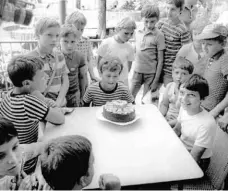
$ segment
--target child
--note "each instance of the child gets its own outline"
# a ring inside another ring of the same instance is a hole
[[[204,41],[204,47],[206,54],[206,59],[202,60],[199,64],[205,67],[205,69],[202,75],[208,81],[210,92],[209,96],[203,101],[202,106],[207,110],[216,118],[228,105],[228,96],[227,92],[228,88],[228,55],[224,47],[225,47],[228,34],[228,30],[225,26],[216,24],[211,24],[206,26],[201,34],[197,38]]]
[[[162,101],[159,107],[160,112],[164,115],[171,127],[175,126],[179,111],[179,108],[177,108],[176,104],[179,92],[180,87],[190,76],[193,72],[194,67],[192,63],[188,60],[182,57],[177,57],[177,58],[173,64],[173,68],[172,72],[173,82],[170,82],[166,87],[163,97]]]
[[[115,35],[104,40],[102,42],[98,49],[98,63],[102,57],[111,56],[116,56],[120,59],[123,64],[123,71],[121,72],[119,80],[128,86],[128,74],[131,69],[132,63],[134,59],[134,50],[131,44],[128,42],[134,33],[134,31],[136,28],[136,24],[134,20],[129,17],[125,17],[117,24],[116,29],[116,33]]]
[[[93,69],[92,58],[93,56],[92,51],[92,47],[90,42],[88,38],[82,36],[84,29],[87,23],[87,21],[84,15],[78,10],[71,13],[71,14],[66,17],[65,24],[73,24],[76,28],[78,32],[79,36],[79,40],[77,40],[75,50],[76,50],[83,54],[86,64],[87,65],[91,80],[94,81],[98,81],[99,79],[95,77]],[[88,85],[88,80],[87,78],[87,83],[86,88]]]
[[[169,82],[172,82],[172,65],[175,59],[176,59],[176,55],[180,48],[185,44],[186,44],[191,41],[191,36],[190,31],[188,31],[184,23],[179,19],[182,9],[184,5],[184,0],[167,0],[167,12],[168,18],[159,21],[157,25],[158,29],[159,29],[164,33],[165,39],[166,48],[164,52],[164,63],[162,81],[165,87]]]
[[[136,34],[136,58],[134,72],[131,85],[131,92],[134,98],[135,98],[141,87],[144,83],[144,87],[142,99],[151,88],[152,93],[157,89],[163,65],[163,52],[165,48],[165,41],[164,36],[155,26],[159,19],[160,12],[158,7],[154,5],[147,5],[142,8],[141,15],[143,21],[144,27],[138,30]]]
[[[32,182],[28,181],[27,175],[24,173],[23,168],[24,161],[28,160],[28,159],[36,156],[39,155],[42,147],[42,144],[36,143],[38,144],[24,145],[19,145],[19,141],[17,137],[18,133],[13,124],[13,123],[2,117],[0,117],[0,190],[17,190],[19,187],[19,190],[23,190],[26,188],[22,186],[25,185],[29,185],[33,187]]]
[[[41,169],[43,177],[53,190],[81,190],[90,184],[93,178],[94,173],[94,169],[93,165],[94,163],[94,159],[91,142],[87,138],[77,135],[73,135],[69,136],[65,136],[59,137],[50,141],[45,147],[41,156]],[[112,175],[101,175],[99,183],[101,189],[116,190],[120,190],[120,182],[118,178]]]
[[[85,92],[86,84],[86,78],[87,78],[86,74],[85,61],[83,56],[77,51],[75,51],[76,41],[79,35],[78,34],[77,29],[73,26],[75,25],[65,24],[61,29],[60,36],[60,40],[61,50],[65,57],[66,63],[68,68],[70,72],[68,73],[69,81],[69,89],[66,96],[67,102],[67,107],[78,107],[80,106],[82,102],[82,98]]]
[[[45,17],[40,19],[37,23],[35,27],[35,34],[38,40],[38,46],[32,51],[27,55],[37,56],[41,58],[44,63],[44,69],[48,76],[48,85],[44,93],[46,97],[50,98],[56,101],[57,106],[61,107],[66,105],[66,94],[68,90],[69,86],[69,82],[68,75],[69,72],[66,65],[64,57],[61,52],[54,49],[58,42],[59,38],[60,28],[60,24],[54,19]]]
[[[119,77],[122,71],[123,67],[123,65],[118,57],[108,57],[106,58],[102,58],[99,63],[98,67],[101,78],[101,81],[90,85],[86,91],[86,92],[83,99],[84,103],[84,106],[89,106],[91,102],[93,106],[100,106],[105,105],[107,101],[116,100],[120,99],[121,100],[125,100],[131,104],[134,100],[127,86],[120,82],[117,81],[119,81]]]
[[[30,94],[34,91],[38,91],[43,92],[46,86],[46,82],[43,63],[40,59],[35,57],[29,56],[18,56],[13,58],[8,65],[7,70],[10,79],[14,86],[13,90],[8,93],[1,103],[0,108],[0,115],[13,122],[14,125],[18,132],[18,138],[21,144],[29,144],[37,142],[38,136],[38,131],[39,121],[44,120],[51,122],[51,123],[60,124],[64,123],[64,114],[57,108],[50,108],[42,101],[35,96]],[[37,159],[38,158],[34,158],[26,163],[24,167],[25,172],[29,174],[34,171]]]
[[[204,171],[206,170],[208,166],[210,161],[210,157],[212,156],[212,150],[211,150],[213,143],[217,125],[213,117],[205,110],[201,107],[201,103],[209,93],[209,87],[207,82],[204,78],[197,74],[194,74],[183,86],[183,92],[180,92],[181,100],[181,106],[178,118],[178,123],[175,125],[174,130],[176,133],[178,135],[188,151],[190,152],[192,156]]]

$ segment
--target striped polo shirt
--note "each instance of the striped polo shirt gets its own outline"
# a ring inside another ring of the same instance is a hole
[[[29,94],[14,94],[11,90],[5,97],[1,103],[0,108],[0,115],[11,121],[14,125],[18,133],[18,137],[20,144],[28,144],[32,143],[37,142],[38,138],[38,131],[39,121],[45,119],[49,110],[48,106],[43,102],[34,96]],[[36,164],[37,158],[29,160],[25,163],[24,170],[27,174],[30,170],[34,170]]]
[[[169,73],[173,72],[172,71],[172,65],[180,48],[185,44],[191,41],[191,34],[183,23],[181,22],[176,25],[171,24],[170,20],[168,20],[167,18],[158,22],[157,25],[158,29],[160,29],[163,33],[165,38],[165,42],[166,48],[164,52],[164,69],[163,67],[164,72]]]
[[[111,91],[107,91],[105,90],[101,87],[100,82],[96,82],[96,83],[91,84],[87,89],[85,94],[83,98],[83,101],[86,103],[92,103],[93,106],[101,106],[106,104],[106,102],[114,100],[125,100],[129,103],[131,103],[135,100],[134,99],[129,90],[127,86],[126,86],[122,83],[121,82],[117,83],[116,87]]]

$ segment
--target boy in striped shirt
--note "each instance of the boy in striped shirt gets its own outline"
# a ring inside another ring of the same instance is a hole
[[[37,142],[38,138],[38,131],[39,121],[44,120],[52,123],[59,124],[63,124],[65,119],[62,111],[58,108],[54,108],[50,107],[43,101],[32,93],[36,91],[43,92],[46,87],[46,82],[43,62],[39,58],[30,56],[17,56],[11,60],[8,66],[7,70],[9,77],[12,82],[14,86],[13,90],[9,92],[2,101],[0,105],[0,115],[12,122],[16,129],[18,133],[19,144],[29,144]],[[26,162],[24,166],[24,171],[28,174],[32,173],[35,169],[37,160],[37,157]]]
[[[184,23],[179,18],[182,12],[183,7],[185,2],[183,1],[185,0],[167,0],[167,18],[164,19],[159,21],[157,25],[158,29],[159,29],[163,32],[165,39],[166,48],[164,52],[164,62],[162,74],[162,82],[163,82],[165,86],[170,82],[172,82],[172,65],[180,48],[185,44],[191,41],[191,36],[190,32],[186,27]]]
[[[92,106],[101,106],[106,104],[106,102],[114,100],[125,100],[129,103],[135,102],[134,101],[134,99],[127,86],[122,83],[123,82],[118,82],[119,80],[120,73],[121,73],[123,69],[123,65],[119,58],[117,57],[103,57],[100,61],[98,65],[98,69],[101,77],[101,81],[91,84],[87,89],[85,94],[83,98],[84,104],[84,106],[89,106],[92,102]]]

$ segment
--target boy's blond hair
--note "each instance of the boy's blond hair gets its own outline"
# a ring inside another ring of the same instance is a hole
[[[71,13],[71,14],[67,16],[65,20],[65,24],[70,24],[77,25],[77,24],[85,26],[87,24],[87,20],[83,13],[82,13],[78,10],[75,11]]]
[[[126,17],[124,18],[119,22],[117,24],[116,29],[117,31],[123,29],[135,30],[136,28],[136,24],[134,20],[130,17]]]
[[[73,34],[75,37],[76,39],[78,36],[78,35],[76,27],[72,24],[65,24],[61,27],[60,36],[61,38],[66,37],[71,34]]]
[[[44,31],[49,28],[54,27],[59,27],[60,29],[60,24],[56,19],[47,17],[44,17],[42,18],[36,23],[35,28],[35,36],[37,37],[42,34],[43,34]]]
[[[194,69],[194,67],[193,63],[184,57],[180,56],[178,56],[175,60],[173,64],[173,71],[178,68],[179,70],[179,68],[183,70],[185,70],[189,72],[189,74],[192,74]]]
[[[105,57],[101,59],[98,65],[98,69],[101,74],[106,70],[111,71],[109,72],[114,72],[119,71],[119,73],[121,73],[123,69],[123,65],[121,61],[118,57]]]

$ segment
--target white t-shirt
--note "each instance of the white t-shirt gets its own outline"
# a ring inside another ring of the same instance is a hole
[[[121,74],[120,75],[120,79],[118,79],[126,84],[124,85],[129,85],[127,84],[126,83],[126,79],[128,82],[128,61],[133,61],[134,59],[134,51],[133,47],[129,42],[123,43],[119,43],[113,38],[115,37],[110,37],[108,38],[103,40],[101,44],[98,49],[98,55],[102,57],[109,56],[113,56],[117,57],[122,61],[123,65],[123,70]]]
[[[181,130],[181,136],[180,138],[187,149],[187,150],[191,151],[194,145],[206,148],[206,149],[201,158],[210,158],[212,155],[212,151],[211,149],[213,144],[217,126],[215,120],[211,114],[205,110],[203,108],[203,111],[197,114],[192,116],[188,114],[186,110],[184,110],[181,106],[178,118],[178,122],[180,122],[182,127]]]

